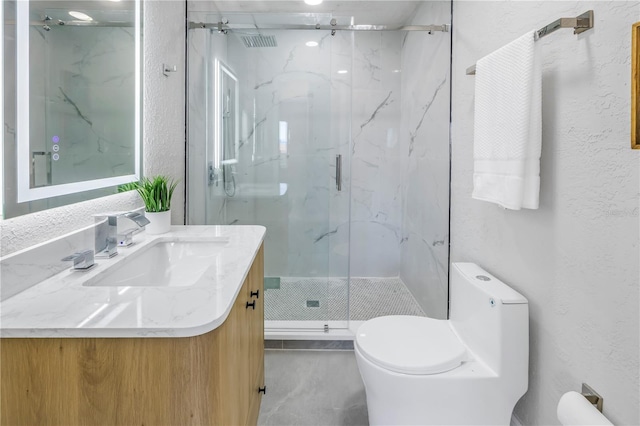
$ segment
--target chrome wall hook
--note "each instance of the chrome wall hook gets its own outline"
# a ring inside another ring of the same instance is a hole
[[[168,65],[163,63],[162,66],[162,72],[165,77],[169,77],[169,73],[173,73],[177,72],[177,66],[175,65]]]

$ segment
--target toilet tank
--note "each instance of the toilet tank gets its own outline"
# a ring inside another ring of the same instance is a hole
[[[528,302],[526,298],[475,264],[471,263],[453,263],[451,271],[450,294],[450,322],[457,334],[472,352],[475,357],[483,362],[500,376],[510,376],[514,391],[526,391],[527,385],[529,348]]]

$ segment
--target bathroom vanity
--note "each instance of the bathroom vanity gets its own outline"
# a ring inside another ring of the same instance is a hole
[[[0,425],[64,424],[143,425],[235,425],[256,424],[264,385],[263,342],[263,280],[264,276],[263,227],[188,226],[172,228],[170,233],[154,237],[139,235],[143,240],[112,259],[101,261],[89,272],[61,272],[3,301],[0,354],[1,396]]]

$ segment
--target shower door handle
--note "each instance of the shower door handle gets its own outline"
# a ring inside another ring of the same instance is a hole
[[[341,191],[342,183],[342,156],[340,155],[336,155],[336,187],[338,191]]]

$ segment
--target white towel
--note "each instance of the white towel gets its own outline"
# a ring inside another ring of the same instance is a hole
[[[478,61],[476,66],[474,144],[474,187],[472,198],[496,203],[506,208],[517,210],[522,208],[537,209],[539,205],[541,138],[541,60],[534,30]]]

